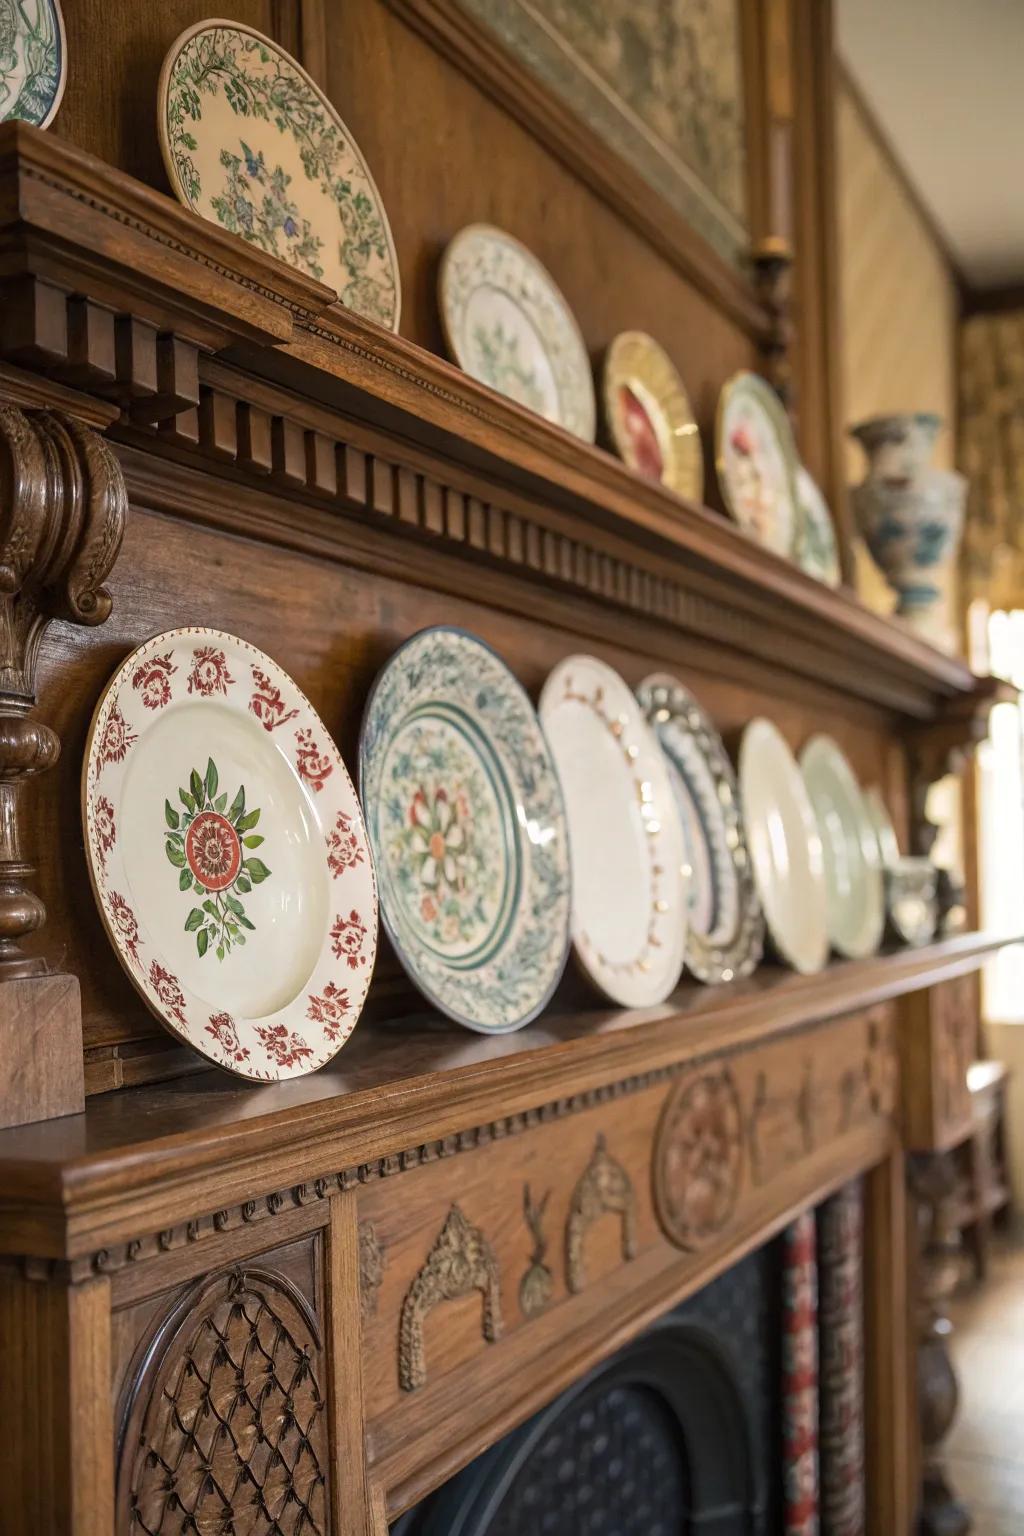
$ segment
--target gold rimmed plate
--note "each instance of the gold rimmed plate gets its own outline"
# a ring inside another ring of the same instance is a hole
[[[619,333],[609,348],[604,361],[602,385],[604,415],[608,434],[619,456],[636,472],[665,485],[682,497],[699,503],[703,499],[704,469],[700,439],[692,408],[679,374],[668,355],[652,337],[638,330]]]

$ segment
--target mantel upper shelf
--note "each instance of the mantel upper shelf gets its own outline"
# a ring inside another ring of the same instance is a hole
[[[934,650],[901,625],[868,611],[847,591],[832,591],[767,551],[719,514],[687,503],[634,474],[617,460],[497,395],[439,357],[341,308],[329,290],[123,173],[45,132],[14,121],[0,126],[0,279],[5,299],[0,320],[0,355],[90,396],[116,399],[122,413],[111,433],[144,443],[149,454],[199,455],[204,470],[238,476],[244,467],[174,431],[176,416],[229,375],[258,392],[261,410],[302,434],[304,409],[343,440],[355,421],[386,442],[394,464],[449,466],[453,483],[476,481],[498,504],[503,493],[533,518],[533,532],[584,550],[598,542],[620,562],[633,560],[645,582],[665,578],[676,586],[668,621],[746,654],[763,655],[763,636],[773,636],[768,659],[923,722],[970,698],[977,682],[963,663]],[[130,350],[138,337],[127,324],[169,342],[141,396]],[[323,506],[323,489],[303,485],[290,468],[270,476],[285,493]],[[173,376],[178,347],[192,355],[193,396]],[[416,536],[401,516],[389,522],[398,537]]]
[[[123,1211],[145,1200],[158,1226],[249,1197],[257,1179],[265,1189],[402,1154],[426,1141],[550,1106],[646,1080],[669,1066],[744,1049],[975,970],[988,953],[1022,936],[967,933],[916,950],[902,949],[859,961],[836,962],[812,977],[765,965],[748,980],[715,989],[688,983],[662,1006],[629,1012],[595,1008],[547,1016],[514,1035],[482,1037],[436,1019],[362,1028],[327,1069],[289,1082],[257,1088],[216,1069],[192,1078],[105,1094],[91,1100],[83,1114],[0,1132],[0,1251],[72,1258],[117,1237]]]

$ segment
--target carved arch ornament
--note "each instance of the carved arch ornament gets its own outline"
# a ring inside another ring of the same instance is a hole
[[[321,1375],[321,1342],[316,1322],[301,1294],[282,1276],[254,1266],[218,1272],[191,1288],[161,1322],[133,1382],[122,1427],[118,1482],[118,1530],[129,1536],[168,1536],[186,1531],[245,1530],[256,1536],[327,1536],[328,1429]]]
[[[574,1294],[581,1292],[585,1284],[584,1237],[590,1225],[606,1213],[618,1214],[621,1219],[622,1254],[624,1261],[631,1261],[637,1254],[636,1201],[631,1181],[625,1170],[608,1152],[605,1136],[602,1132],[597,1138],[593,1154],[572,1195],[566,1230],[566,1278],[569,1291]]]
[[[653,1157],[654,1204],[660,1224],[672,1243],[691,1252],[704,1247],[725,1227],[733,1215],[741,1183],[743,1140],[740,1104],[731,1073],[726,1067],[697,1071],[682,1079],[668,1094],[658,1126]]]
[[[482,1331],[486,1342],[493,1343],[501,1336],[502,1326],[499,1267],[493,1250],[485,1235],[468,1221],[457,1204],[453,1204],[444,1225],[424,1263],[407,1291],[401,1310],[399,1338],[399,1380],[402,1391],[414,1391],[425,1385],[427,1378],[423,1323],[431,1310],[440,1303],[469,1295],[475,1290],[481,1292],[483,1300]]]
[[[35,675],[41,639],[54,617],[93,627],[106,621],[113,601],[104,584],[119,551],[127,515],[127,497],[119,464],[103,437],[70,416],[47,411],[26,411],[0,403],[0,979],[37,974],[46,969],[43,959],[24,955],[19,942],[45,923],[44,903],[22,883],[34,872],[21,849],[18,803],[21,782],[54,766],[60,754],[60,740],[51,727],[30,717],[35,700]]]

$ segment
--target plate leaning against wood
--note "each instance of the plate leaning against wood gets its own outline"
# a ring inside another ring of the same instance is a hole
[[[822,844],[814,814],[797,762],[779,730],[769,721],[761,717],[753,719],[744,730],[739,755],[739,782],[755,879],[773,943],[782,958],[800,972],[812,973],[822,969],[828,956],[827,897]]]
[[[215,630],[191,627],[158,635],[129,655],[111,679],[92,720],[83,766],[82,801],[88,867],[104,925],[126,973],[149,1005],[174,1034],[221,1066],[244,1077],[272,1081],[309,1073],[337,1054],[359,1018],[373,968],[377,939],[377,902],[374,871],[356,793],[334,744],[306,696],[277,664],[247,642]]]
[[[528,1023],[545,1006],[561,976],[568,952],[571,885],[567,826],[558,775],[529,698],[507,666],[483,641],[457,628],[438,627],[416,634],[395,653],[379,675],[366,706],[360,740],[360,787],[380,880],[383,921],[400,961],[421,991],[446,1014],[470,1028],[487,1033],[509,1032]]]
[[[718,732],[696,699],[673,675],[655,673],[642,683],[636,694],[663,750],[684,832],[691,877],[686,967],[704,983],[726,982],[752,974],[763,952],[764,919],[754,883],[741,810],[738,782]]]
[[[17,119],[45,129],[55,118],[63,96],[67,75],[67,47],[64,20],[59,0],[7,0],[0,12],[0,122]]]
[[[653,338],[638,330],[620,333],[612,342],[605,357],[602,373],[604,416],[608,433],[623,462],[647,478],[662,482],[680,496],[699,503],[703,496],[704,467],[700,438],[690,402],[679,375],[668,355]]]
[[[573,864],[572,934],[576,955],[588,977],[604,995],[622,1006],[640,1006],[662,1002],[678,982],[686,950],[689,876],[683,830],[673,796],[666,761],[638,703],[625,681],[610,667],[592,656],[574,655],[560,662],[546,680],[539,703],[540,718],[555,760],[565,796]]]
[[[820,489],[802,462],[797,466],[795,482],[799,517],[797,552],[798,562],[803,570],[832,588],[838,587],[842,580],[838,548],[832,515]]]
[[[157,116],[161,149],[172,189],[187,207],[336,290],[343,305],[397,332],[400,313],[400,281],[396,254],[385,210],[367,164],[338,113],[303,68],[274,41],[242,23],[209,19],[185,30],[170,47],[159,78]]]
[[[442,323],[450,355],[468,374],[590,443],[595,439],[596,407],[590,362],[577,322],[549,273],[526,247],[502,230],[482,223],[464,227],[447,246],[439,272],[439,298]]]
[[[796,557],[799,526],[796,479],[798,460],[790,423],[779,398],[767,381],[752,372],[740,371],[725,384],[720,395],[716,419],[716,462],[720,488],[727,508],[737,522],[766,547],[788,558]]]
[[[852,959],[873,954],[880,944],[885,920],[885,905],[882,870],[877,837],[859,785],[848,760],[831,737],[821,734],[811,737],[800,754],[801,771],[813,807],[822,842],[828,898],[829,939],[839,953]]]

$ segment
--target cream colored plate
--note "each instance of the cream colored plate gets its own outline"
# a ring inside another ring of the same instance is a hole
[[[880,859],[883,867],[890,868],[896,865],[900,860],[899,844],[896,832],[880,789],[872,784],[864,793],[866,810],[874,831]]]
[[[771,935],[779,954],[800,972],[810,973],[822,969],[828,956],[827,896],[822,845],[814,814],[797,762],[777,728],[765,718],[756,718],[745,727],[739,755],[739,782],[755,879]]]
[[[681,496],[699,503],[703,497],[704,468],[700,438],[688,396],[672,361],[655,340],[641,331],[620,332],[609,347],[603,366],[603,403],[608,432],[620,457],[633,469],[650,479],[660,481]]]
[[[824,734],[814,736],[804,747],[800,760],[802,774],[815,814],[823,846],[828,902],[829,936],[834,947],[846,957],[857,958],[874,953],[880,943],[885,919],[885,904],[881,862],[876,834],[852,768],[836,743]]]
[[[841,573],[836,535],[831,513],[820,489],[804,465],[799,464],[795,481],[800,520],[798,543],[798,561],[803,570],[834,589],[841,584]]]
[[[790,559],[796,557],[799,523],[795,477],[798,460],[789,420],[776,393],[762,377],[749,372],[739,372],[728,381],[720,395],[716,423],[716,460],[719,482],[726,506],[736,521],[766,547]]]
[[[195,627],[159,634],[128,656],[113,676],[96,710],[86,747],[82,791],[86,848],[93,887],[103,921],[125,971],[151,1008],[175,1034],[222,1066],[245,1077],[273,1081],[309,1072],[337,1054],[359,1017],[373,968],[377,937],[377,902],[373,867],[356,793],[324,724],[293,680],[267,656],[234,635]]]
[[[677,984],[685,956],[688,922],[688,879],[684,836],[665,761],[638,702],[620,675],[595,657],[576,654],[559,663],[546,681],[538,710],[561,779],[569,825],[573,899],[572,934],[576,953],[589,978],[612,1000],[626,1007],[660,1003]]]
[[[334,289],[347,307],[397,332],[400,314],[400,284],[397,257],[382,200],[363,157],[338,113],[302,67],[273,40],[239,22],[208,19],[184,31],[167,51],[158,86],[158,130],[167,173],[176,195],[189,208]]]
[[[445,251],[439,276],[440,311],[447,344],[452,357],[469,375],[591,443],[596,431],[595,397],[589,357],[575,318],[549,273],[528,249],[507,233],[486,224],[473,224],[458,232]]]

